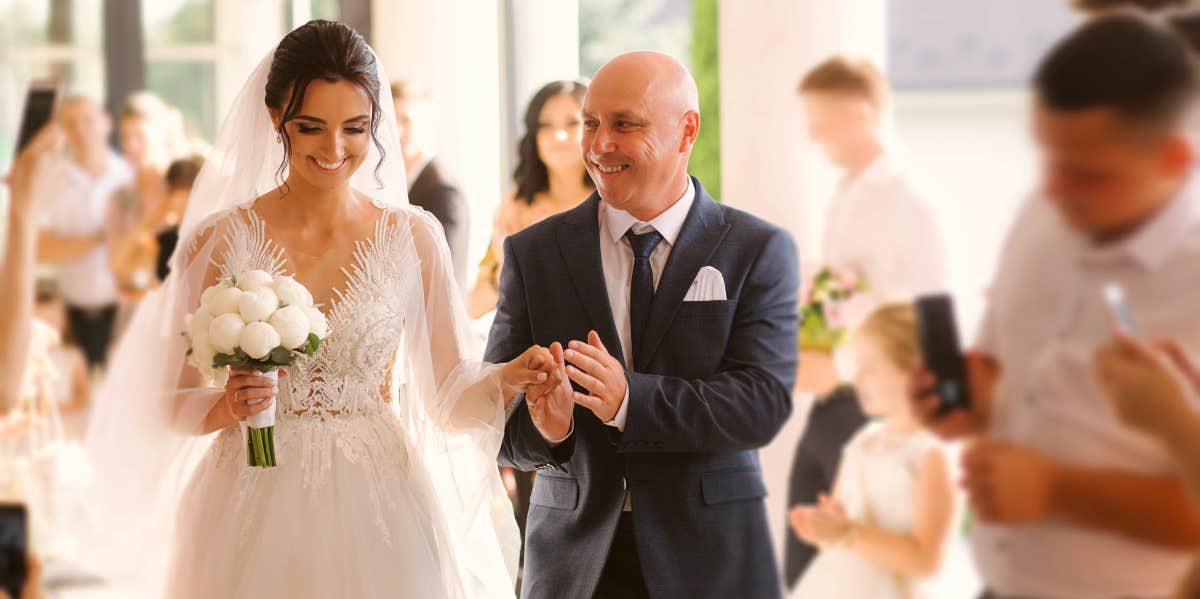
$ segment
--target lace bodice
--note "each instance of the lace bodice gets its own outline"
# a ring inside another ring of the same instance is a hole
[[[374,472],[369,489],[363,489],[375,507],[381,535],[391,538],[381,516],[390,502],[387,489],[404,483],[387,463],[408,463],[408,447],[396,406],[396,388],[388,376],[391,364],[403,364],[398,358],[405,325],[403,298],[414,296],[410,285],[420,285],[419,262],[409,229],[399,222],[402,216],[390,212],[380,219],[371,238],[357,244],[350,264],[342,268],[347,279],[329,306],[321,306],[328,319],[329,333],[314,355],[300,358],[280,380],[275,437],[280,468],[300,468],[305,487],[315,496],[328,481],[334,450],[350,462]],[[265,223],[252,212],[247,210],[237,213],[224,228],[223,249],[213,260],[222,278],[255,269],[288,276],[283,249],[268,237]],[[215,441],[213,455],[216,467],[239,469],[240,489],[235,501],[239,508],[255,495],[254,490],[272,471],[245,467],[243,432],[235,426],[224,430]]]
[[[301,358],[280,381],[278,416],[280,420],[299,419],[323,421],[329,418],[367,415],[381,412],[394,396],[387,375],[403,334],[403,307],[397,304],[404,295],[403,288],[415,274],[410,266],[417,261],[406,231],[385,216],[375,227],[374,235],[367,241],[358,243],[351,263],[342,269],[347,277],[344,287],[335,290],[336,300],[330,305],[320,307],[327,317],[330,333],[313,356]],[[265,222],[247,209],[245,219],[234,219],[225,234],[225,252],[216,260],[222,279],[256,268],[277,275],[288,275],[283,250],[267,236]]]

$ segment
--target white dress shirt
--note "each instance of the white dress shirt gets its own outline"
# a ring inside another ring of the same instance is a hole
[[[995,396],[990,434],[1030,448],[1052,461],[1079,467],[1145,475],[1171,475],[1175,469],[1168,453],[1152,439],[1121,425],[1098,385],[1092,367],[1093,350],[1110,339],[1113,326],[1100,290],[1109,280],[1122,284],[1133,312],[1146,338],[1175,338],[1193,355],[1200,343],[1200,178],[1194,177],[1184,190],[1129,239],[1100,248],[1067,227],[1050,202],[1039,197],[1027,204],[1008,235],[978,342],[980,350],[997,358],[1004,372]],[[980,573],[997,595],[1086,599],[1170,596],[1194,554],[1169,550],[1113,533],[1053,518],[1021,526],[974,525],[972,541]]]
[[[829,205],[822,241],[823,262],[837,269],[854,271],[867,283],[871,295],[880,300],[903,298],[948,289],[944,239],[932,209],[891,157],[885,152],[856,176],[843,182]]]
[[[94,176],[66,157],[47,167],[38,181],[37,191],[38,197],[37,207],[41,229],[65,237],[85,237],[101,233],[104,229],[108,205],[114,192],[132,179],[133,173],[128,164],[114,153],[109,152],[103,171],[99,176]],[[114,304],[117,300],[116,283],[109,267],[109,248],[104,244],[92,251],[75,259],[54,265],[59,288],[65,302],[71,306],[87,308],[101,307]]]
[[[603,202],[598,212],[601,260],[610,307],[619,338],[627,369],[632,370],[634,361],[631,334],[630,299],[634,255],[631,244],[624,236],[632,227],[637,235],[655,230],[664,238],[653,251],[650,258],[653,274],[653,284],[656,289],[694,200],[695,188],[689,176],[687,190],[672,206],[648,223],[639,221],[628,213],[614,208]],[[623,431],[627,417],[629,396],[627,390],[625,398],[613,420],[605,423]]]

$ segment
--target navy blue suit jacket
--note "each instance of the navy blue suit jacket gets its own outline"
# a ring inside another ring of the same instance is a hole
[[[507,424],[499,462],[526,471],[538,469],[527,524],[523,596],[530,598],[591,597],[601,574],[628,489],[632,495],[634,529],[647,587],[652,597],[778,597],[781,588],[765,510],[765,488],[756,450],[770,441],[789,417],[797,354],[797,297],[799,270],[794,242],[788,233],[746,213],[716,203],[695,179],[696,197],[660,279],[651,310],[643,355],[632,365],[624,358],[610,309],[600,257],[597,195],[577,208],[545,220],[507,239],[498,308],[485,355],[489,362],[509,361],[531,346],[586,339],[589,330],[596,330],[607,348],[626,366],[629,388],[627,420],[623,433],[604,424],[586,408],[575,406],[573,436],[552,450],[534,427],[522,401]],[[725,277],[727,301],[683,302],[686,292],[703,266],[714,266]]]

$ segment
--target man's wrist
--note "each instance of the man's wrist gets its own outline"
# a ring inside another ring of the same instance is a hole
[[[574,431],[573,418],[567,430],[567,432],[558,439],[552,439],[543,433],[542,434],[543,438],[551,448],[557,447],[570,438]]]

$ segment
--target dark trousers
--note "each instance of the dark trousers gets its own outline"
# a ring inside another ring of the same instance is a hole
[[[632,513],[624,511],[620,517],[617,529],[607,559],[594,595],[594,599],[634,599],[649,598],[636,546]]]
[[[89,367],[101,366],[105,363],[108,350],[112,339],[117,310],[116,304],[95,308],[82,308],[68,305],[67,312],[68,325],[71,336],[84,352]]]

